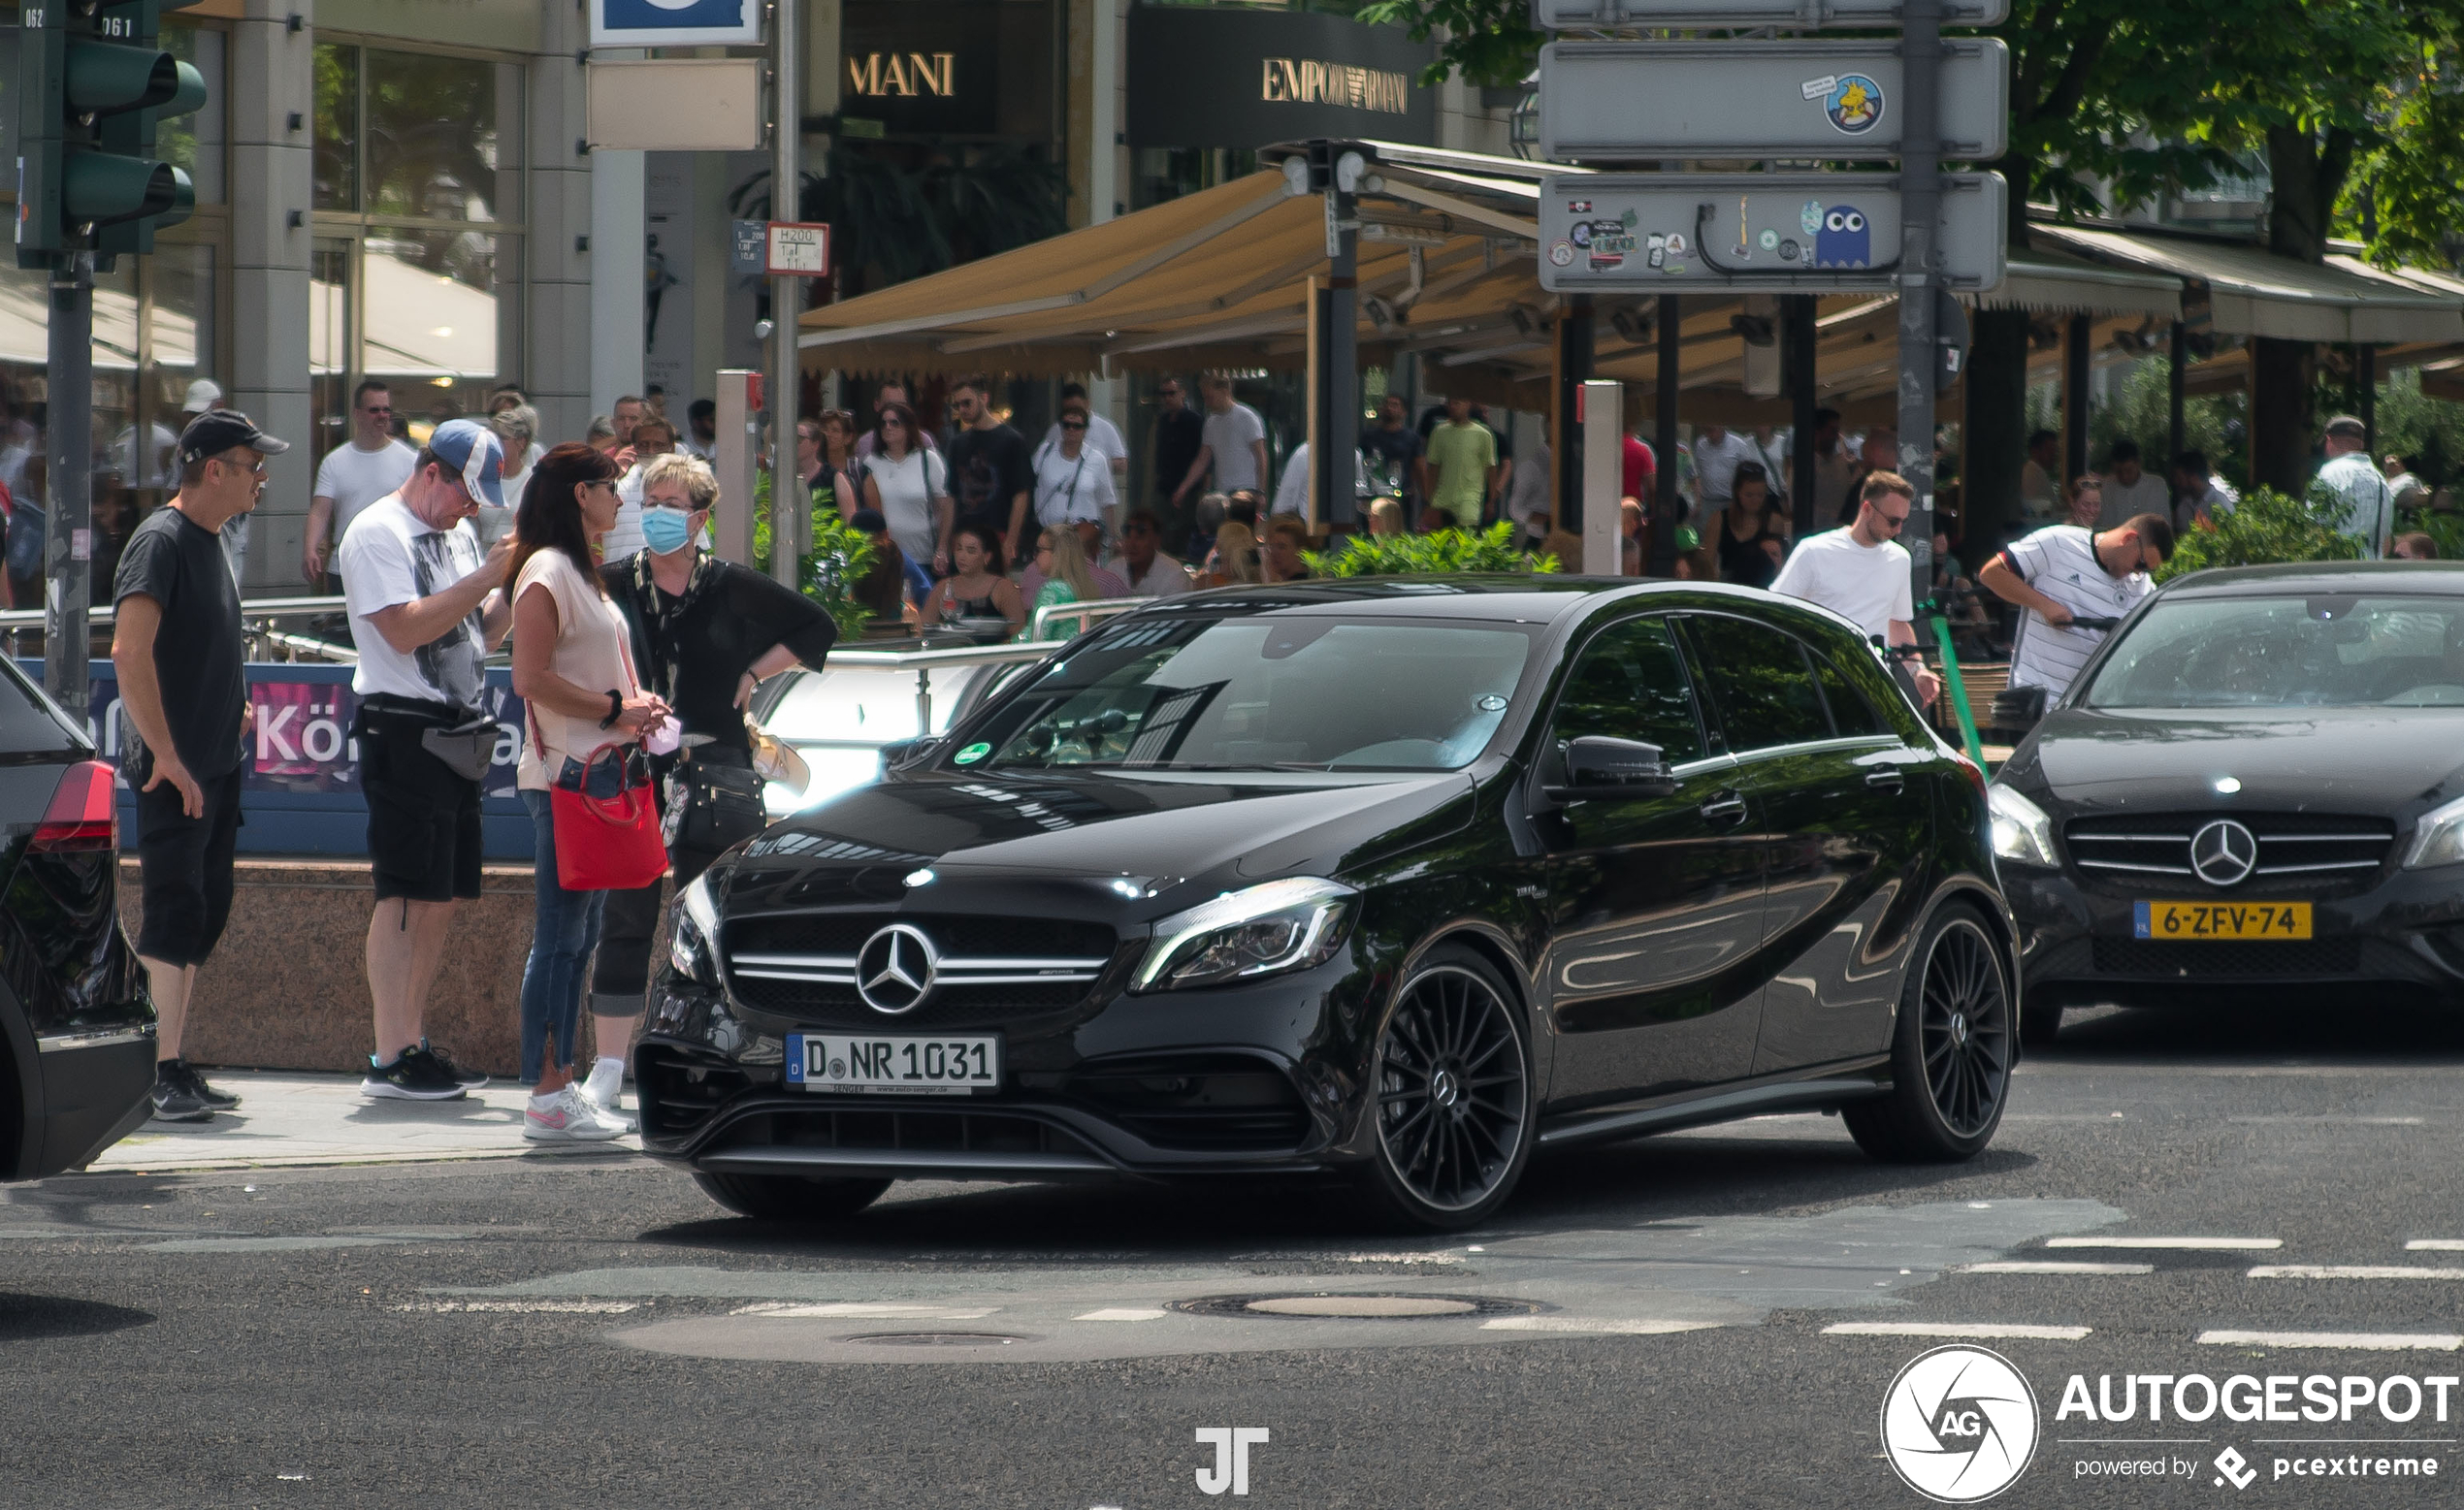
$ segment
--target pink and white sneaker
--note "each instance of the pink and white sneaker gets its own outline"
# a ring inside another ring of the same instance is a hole
[[[623,1135],[623,1127],[607,1120],[575,1084],[569,1083],[550,1098],[532,1097],[524,1117],[524,1135],[527,1140],[547,1142],[591,1142],[610,1141]]]

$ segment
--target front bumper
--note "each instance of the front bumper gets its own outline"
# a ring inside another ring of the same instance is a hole
[[[2444,993],[2464,988],[2464,866],[2391,871],[2357,894],[2309,899],[2294,891],[2216,892],[2192,883],[2127,885],[2002,860],[1999,874],[2020,929],[2025,988],[2075,998],[2095,988],[2215,987],[2367,981],[2408,985]],[[2306,941],[2172,943],[2135,938],[2135,903],[2159,898],[2178,900],[2313,900],[2313,938]]]
[[[703,1172],[874,1177],[1028,1180],[1315,1172],[1351,1158],[1342,1143],[1362,1101],[1364,1050],[1344,1030],[1360,984],[1349,962],[1341,957],[1321,967],[1244,987],[1141,996],[1103,995],[1057,1019],[1048,1012],[1013,1024],[952,1025],[947,1032],[1002,1032],[1005,1080],[999,1092],[961,1097],[887,1096],[792,1090],[784,1078],[784,1034],[802,1028],[847,1032],[846,1022],[804,1022],[754,1012],[724,994],[665,972],[652,989],[650,1021],[633,1056],[645,1151]],[[864,1030],[903,1031],[895,1019],[882,1019]]]

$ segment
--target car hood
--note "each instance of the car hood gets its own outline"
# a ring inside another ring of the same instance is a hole
[[[1342,876],[1460,828],[1470,820],[1474,784],[1468,772],[1333,777],[1304,774],[1232,778],[1082,770],[1065,773],[931,774],[892,779],[857,788],[779,823],[738,851],[728,887],[734,906],[801,906],[921,900],[908,878],[929,869],[934,895],[1035,914],[1065,894],[1124,900],[1169,907],[1286,875]]]
[[[2059,711],[2049,716],[1996,779],[2026,793],[2048,795],[2071,809],[2206,806],[2218,802],[2220,780],[2237,781],[2233,803],[2253,810],[2403,813],[2464,790],[2464,709],[2358,709]]]

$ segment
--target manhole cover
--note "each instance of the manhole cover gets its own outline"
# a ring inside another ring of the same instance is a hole
[[[1170,1308],[1192,1314],[1239,1317],[1294,1317],[1323,1319],[1405,1319],[1527,1315],[1540,1307],[1528,1302],[1472,1296],[1386,1293],[1313,1293],[1256,1296],[1220,1296],[1172,1302]]]
[[[1001,1347],[1031,1339],[1015,1335],[982,1333],[949,1332],[913,1332],[856,1334],[840,1339],[847,1342],[895,1346],[958,1347]]]

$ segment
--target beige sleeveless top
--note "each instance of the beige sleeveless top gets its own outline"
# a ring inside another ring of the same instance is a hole
[[[515,602],[535,586],[543,587],[555,599],[559,634],[548,665],[554,673],[593,692],[614,688],[630,697],[639,689],[631,661],[626,623],[616,604],[601,595],[596,582],[582,572],[564,552],[551,548],[533,553],[516,581]],[[526,710],[536,735],[524,738],[517,773],[518,787],[545,790],[567,755],[584,760],[604,745],[627,742],[611,728],[600,728],[597,718],[571,718],[533,703]]]

